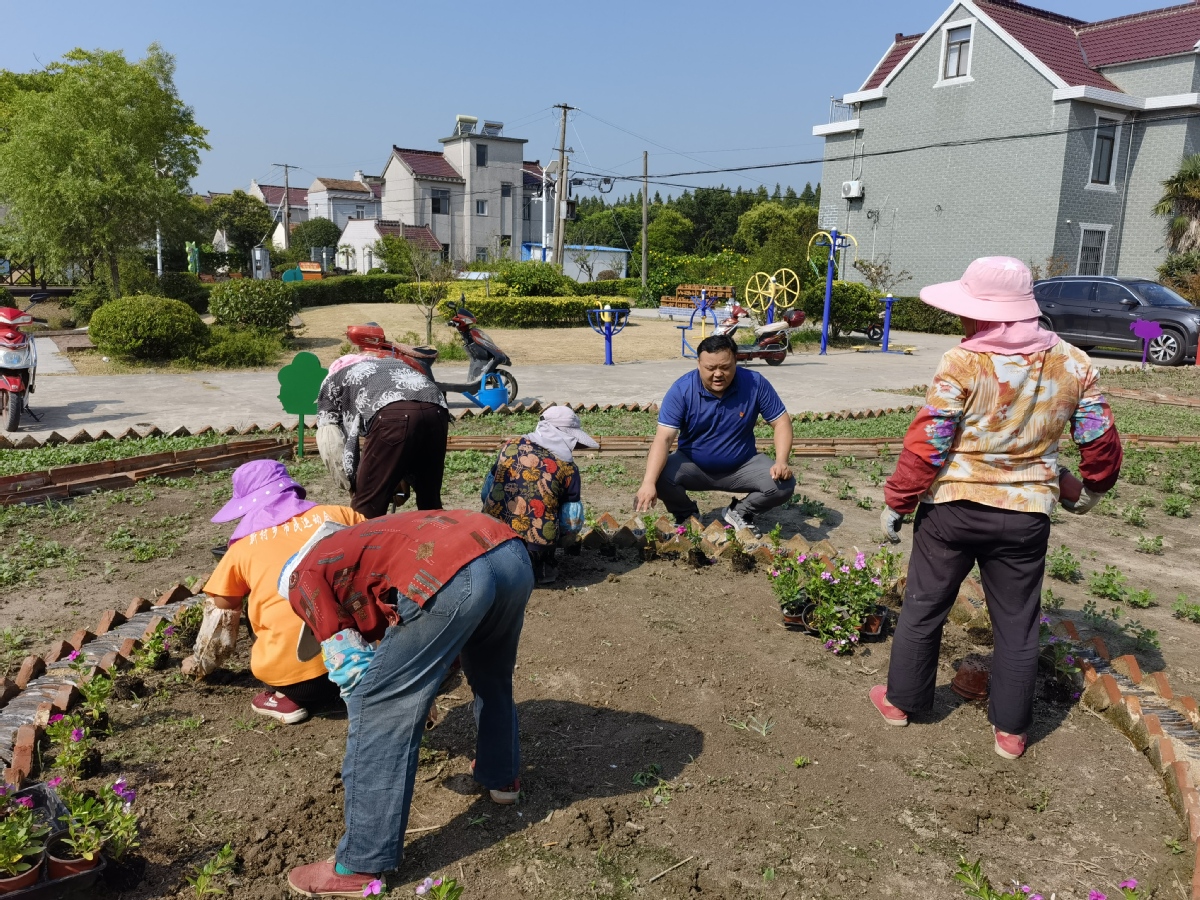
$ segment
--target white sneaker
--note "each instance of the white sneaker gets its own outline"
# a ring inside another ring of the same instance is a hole
[[[734,504],[730,504],[719,513],[719,517],[726,523],[736,530],[747,529],[757,538],[762,538],[761,534],[755,526],[736,510]]]

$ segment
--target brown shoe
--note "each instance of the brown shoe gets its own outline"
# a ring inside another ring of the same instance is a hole
[[[288,884],[291,889],[302,896],[311,898],[338,897],[360,898],[368,895],[363,893],[371,883],[378,880],[379,875],[363,874],[343,875],[336,873],[334,861],[324,861],[294,868],[288,873]]]

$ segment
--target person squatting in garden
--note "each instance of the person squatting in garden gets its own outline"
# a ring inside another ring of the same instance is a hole
[[[516,803],[520,792],[519,734],[512,679],[525,608],[535,583],[529,555],[510,527],[476,511],[411,511],[377,518],[351,527],[320,536],[284,567],[280,580],[294,610],[307,625],[295,652],[302,660],[322,655],[331,680],[338,684],[348,709],[349,729],[343,767],[345,831],[333,860],[296,867],[289,872],[289,886],[306,897],[360,897],[372,880],[400,865],[422,738],[429,709],[456,655],[473,692],[477,739],[473,776],[498,804]]]
[[[322,384],[317,399],[318,450],[324,463],[337,482],[353,493],[352,507],[369,519],[385,514],[402,480],[413,488],[419,510],[440,509],[447,439],[450,417],[445,397],[435,383],[419,371],[397,359],[351,355],[334,360]],[[366,436],[360,459],[359,434]]]
[[[300,662],[294,650],[303,624],[277,589],[280,570],[325,521],[351,526],[364,518],[349,507],[316,504],[305,499],[306,490],[290,477],[282,463],[272,460],[257,460],[240,465],[232,475],[233,496],[212,519],[216,524],[241,519],[230,538],[228,548],[202,590],[206,596],[203,621],[192,655],[183,661],[182,673],[204,678],[220,667],[235,648],[243,603],[255,638],[251,651],[251,673],[269,687],[250,701],[254,712],[290,725],[307,719],[311,708],[338,704],[338,693],[319,660]]]
[[[558,575],[554,563],[556,545],[565,535],[578,533],[584,525],[580,472],[573,459],[574,450],[580,448],[598,448],[598,443],[582,429],[578,416],[566,406],[553,406],[543,412],[535,430],[508,442],[501,448],[481,490],[483,512],[506,523],[522,538],[530,555],[538,583],[553,583]]]
[[[794,493],[795,481],[788,463],[793,441],[792,421],[774,388],[761,374],[736,366],[736,344],[729,336],[713,335],[698,344],[698,368],[675,381],[666,393],[660,408],[656,433],[648,454],[645,475],[634,504],[638,512],[650,511],[659,498],[680,525],[699,511],[687,491],[745,492],[745,496],[718,512],[718,516],[735,529],[747,528],[756,533],[755,516],[785,503]],[[759,415],[774,428],[775,460],[757,451],[754,432]],[[679,447],[671,454],[668,447],[678,435]]]
[[[1038,658],[1040,595],[1054,503],[1076,514],[1087,513],[1118,480],[1123,450],[1111,411],[1099,387],[1097,372],[1086,354],[1039,327],[1031,274],[1021,261],[1003,256],[976,259],[958,281],[928,286],[919,293],[923,302],[961,317],[966,338],[942,357],[922,407],[909,427],[895,472],[887,481],[881,523],[887,538],[897,543],[902,516],[915,511],[913,543],[902,609],[895,632],[887,683],[870,689],[870,699],[889,725],[907,725],[908,715],[932,708],[942,628],[964,578],[977,562],[994,634],[988,717],[993,727],[995,752],[1010,760],[1022,755],[1031,723]],[[1080,451],[1082,484],[1058,464],[1059,442],[1067,424]]]

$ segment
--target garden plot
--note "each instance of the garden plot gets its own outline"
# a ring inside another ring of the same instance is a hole
[[[515,684],[522,717],[524,802],[506,809],[484,800],[469,777],[473,733],[466,686],[459,682],[439,699],[440,723],[426,739],[404,869],[391,881],[395,896],[406,896],[426,874],[458,878],[470,897],[962,896],[951,879],[959,853],[979,858],[996,884],[1015,877],[1067,898],[1132,877],[1166,892],[1191,878],[1187,839],[1155,773],[1118,732],[1076,706],[1038,701],[1029,757],[1013,765],[994,756],[983,707],[961,701],[946,688],[956,659],[989,650],[948,626],[935,712],[906,730],[885,727],[865,698],[868,687],[884,677],[890,643],[868,645],[845,658],[831,655],[814,639],[783,630],[765,573],[736,576],[722,565],[695,570],[678,561],[643,562],[624,550],[611,560],[589,553],[564,559],[559,585],[535,591],[529,607]],[[87,785],[102,789],[121,773],[140,791],[147,879],[124,898],[196,895],[185,878],[226,868],[217,855],[228,842],[240,865],[211,879],[238,898],[283,898],[286,868],[330,855],[341,830],[340,764],[346,725],[336,714],[285,729],[251,714],[248,701],[256,689],[244,647],[226,673],[194,685],[178,674],[179,650],[166,670],[145,676],[148,697],[111,703],[113,735],[98,745],[102,769]],[[30,576],[0,589],[11,658],[86,625],[106,607],[123,608],[135,592],[151,597],[185,575],[203,577],[226,530],[206,521],[228,494],[227,474],[81,499],[68,508],[13,512],[5,525],[23,531]],[[1171,615],[1175,587],[1200,583],[1190,521],[1141,504],[1146,525],[1132,525],[1123,511],[1177,469],[1179,492],[1191,484],[1192,456],[1131,457],[1133,479],[1145,465],[1147,484],[1120,484],[1113,516],[1069,517],[1054,526],[1054,545],[1067,544],[1083,569],[1079,583],[1046,582],[1064,613],[1083,624],[1091,573],[1117,564],[1129,591],[1151,589],[1160,605],[1129,612],[1162,646],[1137,650],[1135,635],[1113,631],[1113,655],[1133,648],[1148,672],[1167,662],[1178,688],[1196,692],[1199,627]],[[874,550],[886,459],[802,462],[796,503],[763,524],[846,549]],[[637,458],[582,459],[589,512],[628,513],[643,464]],[[487,454],[453,456],[447,476],[446,502],[472,505]],[[298,474],[318,502],[339,499],[318,465],[309,460]],[[1163,557],[1137,552],[1137,538],[1163,536]],[[715,494],[700,501],[706,511],[725,502]],[[1096,598],[1100,614],[1118,604]]]

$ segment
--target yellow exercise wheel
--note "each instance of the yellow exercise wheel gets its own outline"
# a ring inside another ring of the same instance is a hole
[[[743,305],[752,312],[765,314],[773,303],[776,312],[786,311],[795,306],[799,299],[801,287],[800,279],[792,269],[782,268],[771,274],[757,272],[748,280],[743,297]]]

